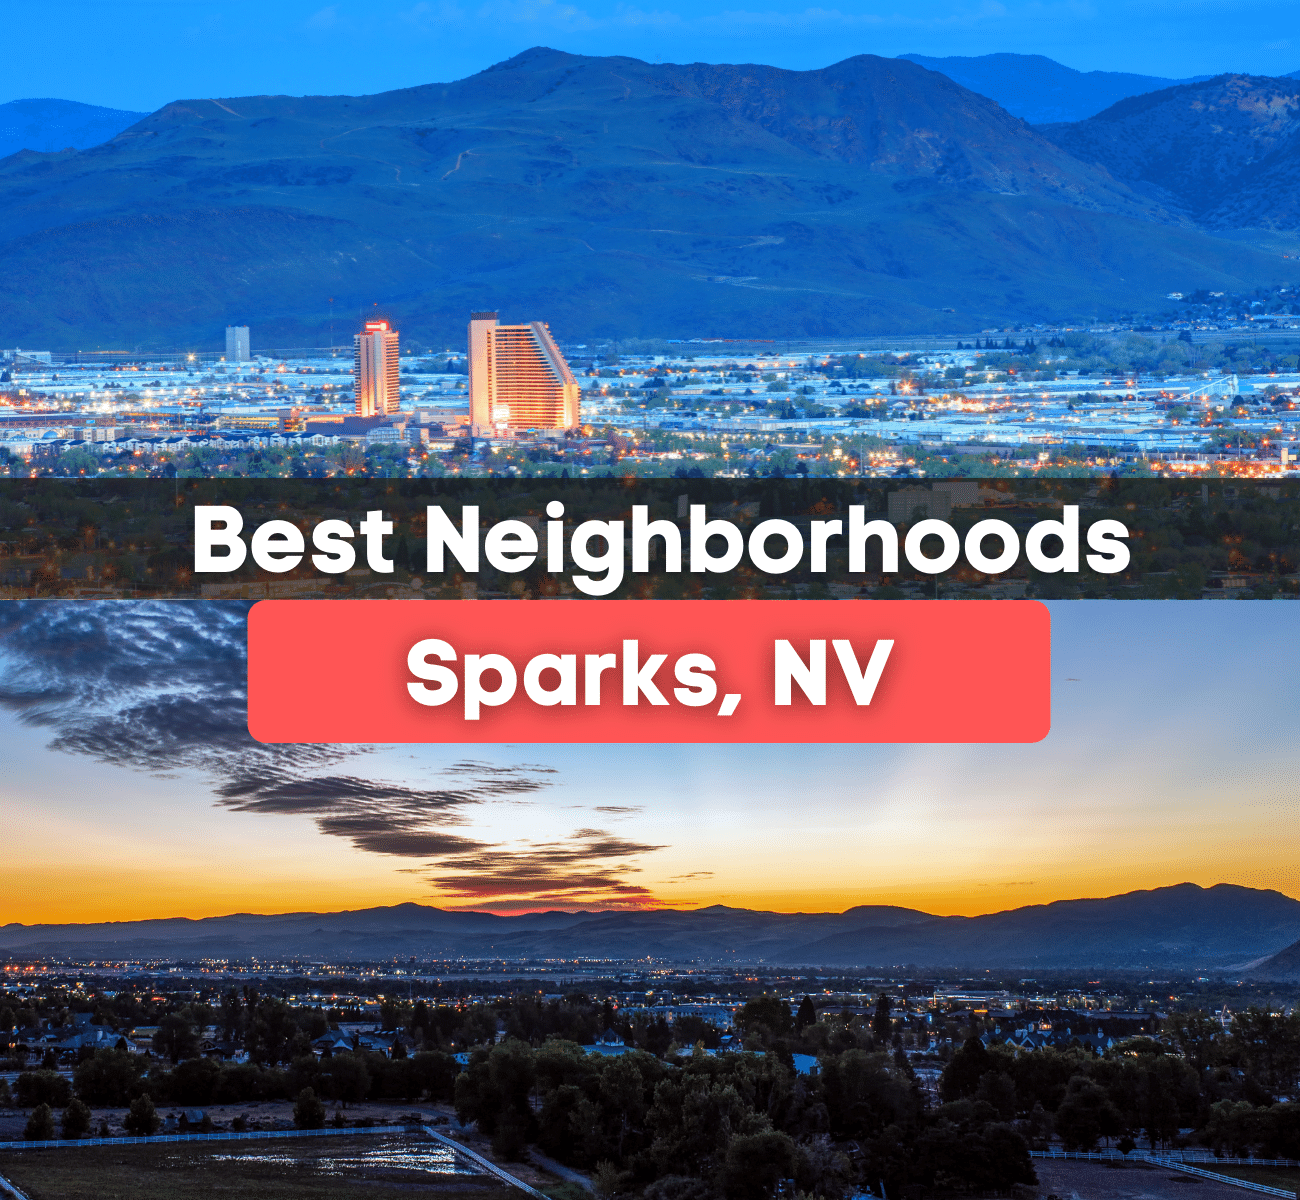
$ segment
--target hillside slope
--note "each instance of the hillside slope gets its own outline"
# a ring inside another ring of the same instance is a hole
[[[469,309],[498,308],[510,318],[546,318],[561,336],[796,336],[945,328],[1106,313],[1154,302],[1170,289],[1240,289],[1300,272],[1300,264],[1206,236],[1102,169],[1079,160],[987,99],[911,62],[862,55],[816,72],[746,66],[652,65],[625,58],[584,58],[539,48],[463,81],[361,97],[260,97],[174,102],[100,147],[61,155],[18,154],[0,163],[0,326],[10,343],[73,345],[210,342],[228,321],[252,322],[259,345],[320,344],[330,296],[341,315],[383,302],[409,337],[458,344]]]
[[[1300,982],[1300,939],[1280,951],[1253,965],[1243,974],[1248,978],[1279,982]]]
[[[1125,100],[1088,120],[1067,125],[1044,126],[1042,132],[1076,157],[1099,166],[1143,193],[1160,206],[1185,215],[1212,229],[1255,228],[1300,230],[1300,79],[1226,75],[1201,83],[1175,87]]]

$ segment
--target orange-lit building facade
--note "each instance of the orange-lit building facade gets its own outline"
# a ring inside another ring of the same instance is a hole
[[[399,335],[386,320],[366,321],[363,331],[356,334],[354,340],[354,390],[356,415],[363,417],[380,416],[398,412],[399,405]]]
[[[547,429],[571,429],[579,426],[580,388],[544,322],[516,325],[499,325],[496,312],[471,313],[468,353],[470,420],[472,430],[478,437],[508,430]]]

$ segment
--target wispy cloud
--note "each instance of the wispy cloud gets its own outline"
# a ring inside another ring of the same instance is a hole
[[[660,848],[582,828],[564,842],[494,841],[462,832],[488,804],[539,804],[560,781],[556,768],[543,764],[461,760],[422,779],[379,779],[358,768],[377,747],[264,745],[251,738],[246,728],[246,604],[223,602],[29,602],[0,604],[0,703],[33,728],[50,731],[49,749],[159,775],[195,774],[211,788],[218,806],[235,812],[308,817],[323,835],[345,839],[364,853],[423,860],[414,871],[429,881],[436,894],[457,900],[509,898],[511,904],[646,903],[650,891],[627,880],[633,856]],[[637,813],[637,807],[612,805],[596,810],[617,817]]]

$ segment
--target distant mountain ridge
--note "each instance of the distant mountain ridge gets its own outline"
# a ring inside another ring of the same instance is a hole
[[[941,74],[906,60],[860,55],[814,72],[749,65],[657,64],[533,49],[467,79],[368,96],[252,97],[176,101],[92,149],[48,156],[24,150],[0,162],[0,342],[55,348],[212,346],[226,323],[252,324],[254,346],[323,345],[332,296],[341,315],[382,301],[410,343],[459,344],[468,311],[493,308],[513,319],[547,319],[560,337],[797,337],[975,329],[1023,321],[1086,320],[1161,306],[1168,291],[1239,290],[1300,280],[1300,259],[1207,234],[1140,180],[1130,182]]]
[[[1124,99],[1088,120],[1071,124],[1043,126],[1041,132],[1076,157],[1096,165],[1146,195],[1162,209],[1188,216],[1204,226],[1225,229],[1253,227],[1293,230],[1300,228],[1300,79],[1226,75],[1191,85],[1170,88]]]
[[[82,925],[0,926],[0,953],[9,957],[154,958],[283,958],[367,961],[410,956],[431,959],[655,958],[673,960],[830,967],[1007,968],[1103,968],[1228,969],[1300,939],[1300,902],[1277,892],[1223,884],[1209,888],[1182,884],[1105,898],[1062,901],[973,917],[941,917],[894,906],[860,906],[841,913],[786,914],[713,906],[697,910],[549,912],[516,916],[446,911],[416,903],[339,913],[241,914],[196,920],[176,919]]]
[[[918,54],[904,54],[899,57],[944,74],[965,88],[991,98],[1008,111],[1032,124],[1071,122],[1089,118],[1127,97],[1211,78],[1206,75],[1175,79],[1120,72],[1100,71],[1080,72],[1041,55],[998,53],[977,56],[930,57]]]
[[[1300,982],[1300,939],[1262,961],[1251,964],[1245,974],[1249,978],[1279,982]]]
[[[57,152],[68,148],[85,149],[106,142],[148,114],[109,108],[53,98],[14,100],[0,105],[0,159],[24,149],[39,152]]]

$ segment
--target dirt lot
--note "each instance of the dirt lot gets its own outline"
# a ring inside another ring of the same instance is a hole
[[[457,1172],[448,1151],[424,1138],[389,1134],[302,1139],[63,1148],[6,1153],[0,1157],[0,1171],[33,1200],[196,1200],[222,1196],[271,1200],[353,1200],[360,1190],[377,1200],[416,1192],[441,1200],[507,1200],[513,1190],[486,1176]]]
[[[1229,1184],[1144,1165],[1114,1165],[1094,1162],[1035,1160],[1034,1165],[1040,1179],[1040,1194],[1044,1197],[1055,1196],[1062,1200],[1248,1200],[1253,1193]],[[1256,1200],[1263,1200],[1262,1195],[1254,1192]]]

